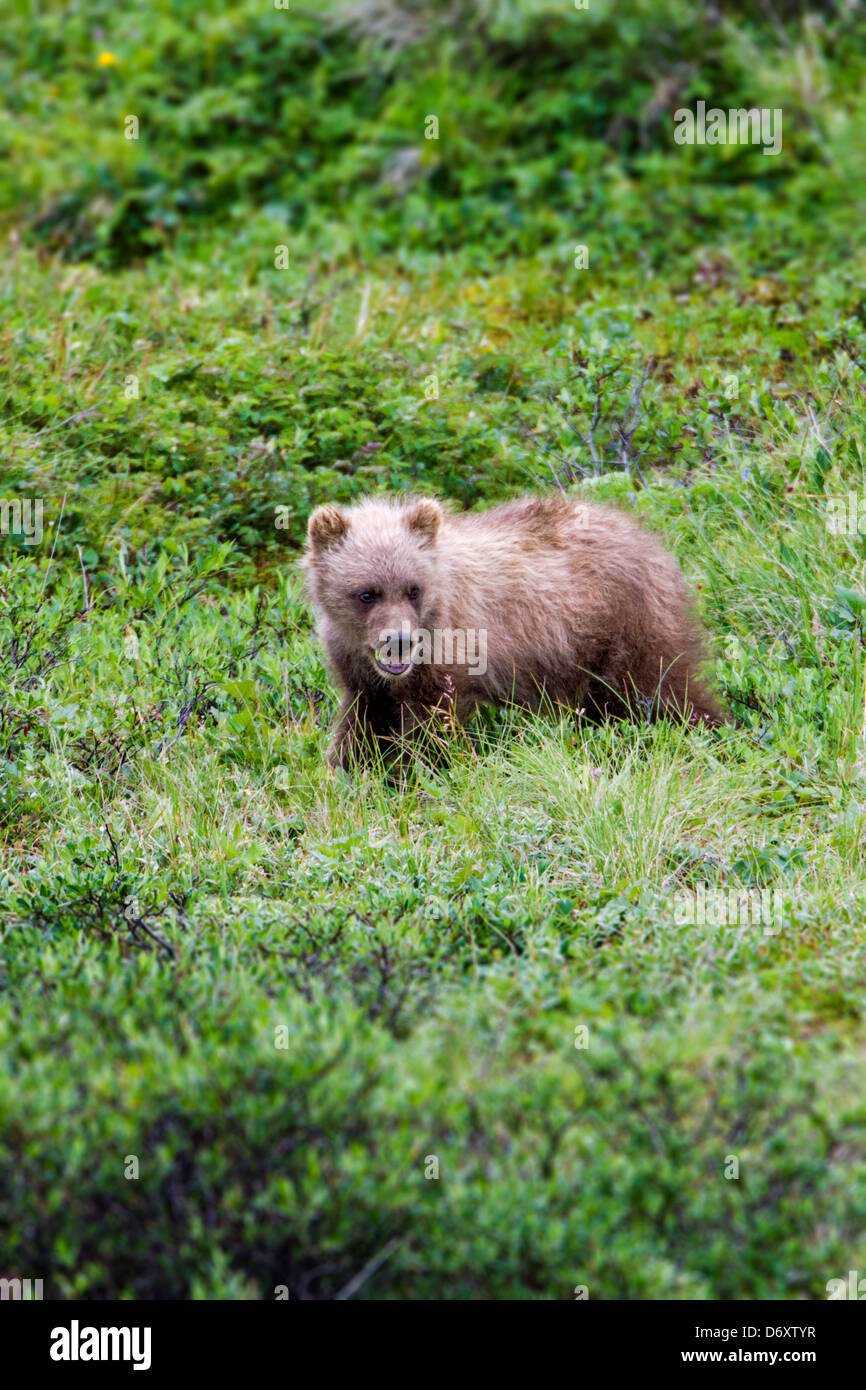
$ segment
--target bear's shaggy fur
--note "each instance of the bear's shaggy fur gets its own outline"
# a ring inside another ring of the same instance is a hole
[[[567,705],[597,719],[613,714],[640,719],[666,715],[694,723],[721,724],[721,711],[698,677],[703,643],[690,613],[689,595],[675,560],[652,538],[617,509],[556,497],[526,497],[477,514],[454,514],[433,498],[372,499],[345,510],[327,504],[311,514],[303,564],[329,662],[344,696],[330,759],[346,767],[372,737],[385,749],[438,721],[463,720],[480,704],[511,702],[536,710],[545,703]],[[465,661],[417,661],[415,652],[395,645],[401,632],[485,632],[487,669],[480,673]]]

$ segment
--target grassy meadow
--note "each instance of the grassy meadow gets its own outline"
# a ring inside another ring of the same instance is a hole
[[[866,594],[866,11],[861,3],[710,4],[547,0],[340,3],[10,0],[0,39],[0,1145],[1,1272],[44,1279],[46,1299],[825,1299],[827,1281],[866,1266],[866,747],[864,665]],[[667,542],[691,581],[713,645],[711,676],[732,718],[721,732],[584,723],[493,710],[404,780],[330,773],[323,761],[336,704],[296,565],[310,509],[383,491],[430,491],[466,508],[553,489],[619,503]],[[697,103],[782,110],[783,150],[674,143],[674,111]],[[684,920],[684,905],[770,890],[772,921]]]

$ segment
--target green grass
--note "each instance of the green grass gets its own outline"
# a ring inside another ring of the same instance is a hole
[[[681,4],[594,3],[586,14],[553,4],[354,7],[318,15],[251,4],[15,5],[0,47],[9,112],[0,125],[0,228],[9,250],[0,272],[0,499],[43,499],[44,536],[0,535],[0,1206],[5,1273],[44,1278],[46,1297],[274,1298],[538,1298],[813,1299],[866,1259],[866,1110],[863,1094],[866,539],[827,527],[829,499],[866,496],[866,250],[863,245],[864,16],[858,7],[728,7],[725,21]],[[336,702],[300,588],[297,551],[312,506],[381,491],[432,490],[467,508],[554,487],[623,504],[666,540],[690,578],[715,647],[711,672],[733,719],[718,735],[489,712],[441,759],[425,759],[405,781],[328,773],[323,759]],[[784,153],[674,146],[671,112],[696,101],[784,107]],[[697,888],[778,892],[773,928],[681,923],[676,905]],[[641,383],[627,470],[620,436]],[[139,113],[140,141],[122,140],[122,117]],[[439,142],[422,138],[428,113],[440,116]],[[574,269],[574,245],[589,246],[589,268]]]

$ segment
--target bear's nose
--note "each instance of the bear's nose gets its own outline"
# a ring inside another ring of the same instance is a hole
[[[380,634],[377,649],[378,653],[395,661],[407,661],[411,655],[412,643],[411,632],[407,624],[403,624],[400,629],[383,630]]]

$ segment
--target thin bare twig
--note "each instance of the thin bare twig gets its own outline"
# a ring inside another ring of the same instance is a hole
[[[338,1301],[344,1301],[352,1297],[363,1284],[390,1256],[403,1243],[400,1238],[395,1237],[390,1240],[345,1286],[334,1298]]]

